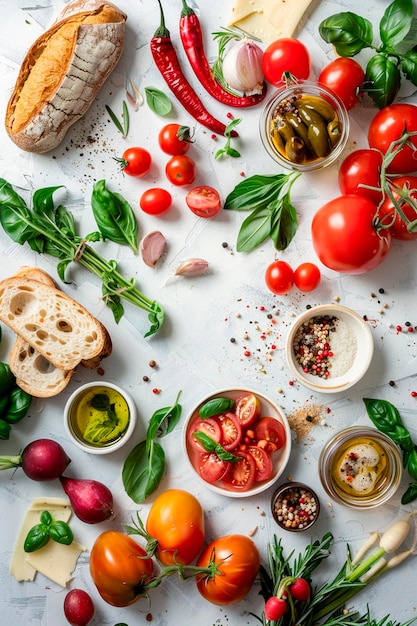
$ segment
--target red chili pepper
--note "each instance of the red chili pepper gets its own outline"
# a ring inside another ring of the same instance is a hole
[[[150,42],[150,48],[155,63],[169,87],[179,101],[194,119],[217,134],[224,135],[226,130],[226,125],[217,120],[208,112],[195,92],[184,76],[175,50],[172,43],[169,30],[166,28],[162,6],[160,0],[158,0],[160,8],[161,18],[161,23]],[[237,137],[237,132],[232,130],[231,135]]]
[[[266,94],[266,83],[264,83],[262,94],[247,96],[237,96],[224,89],[215,79],[205,53],[204,47],[203,36],[200,22],[193,9],[187,5],[186,0],[182,0],[183,6],[180,21],[180,35],[183,46],[191,66],[200,82],[209,94],[217,100],[229,106],[236,107],[248,107],[256,105],[263,100]]]

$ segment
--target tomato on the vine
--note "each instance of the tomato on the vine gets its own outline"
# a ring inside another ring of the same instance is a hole
[[[121,158],[117,158],[115,159],[119,164],[124,173],[134,177],[141,177],[148,173],[151,167],[152,161],[150,153],[145,149],[141,147],[131,147],[124,151]]]
[[[365,73],[360,64],[353,59],[348,57],[338,57],[332,61],[322,69],[318,77],[317,82],[335,93],[344,104],[347,110],[351,109],[358,103],[361,86],[363,85],[365,77]]]
[[[378,266],[386,256],[391,248],[392,238],[388,230],[377,230],[374,223],[377,212],[377,206],[364,196],[352,194],[337,197],[319,208],[312,219],[312,242],[316,253],[322,263],[331,269],[342,273],[361,274],[371,270]]]
[[[260,556],[255,544],[250,538],[244,535],[228,535],[216,539],[205,547],[197,562],[197,567],[208,567],[213,560],[217,567],[213,574],[198,574],[196,580],[198,590],[205,599],[214,604],[222,606],[232,605],[241,601],[249,592],[252,587],[260,567]]]
[[[280,38],[269,45],[265,50],[262,57],[262,68],[265,79],[270,83],[276,86],[282,84],[284,73],[288,72],[299,80],[304,80],[309,77],[311,69],[311,59],[307,48],[300,40],[293,38]]]
[[[191,189],[187,194],[185,199],[188,207],[195,215],[204,218],[211,218],[218,214],[221,208],[221,200],[219,192],[214,187],[203,185]]]
[[[407,219],[411,222],[417,221],[417,176],[402,176],[391,180],[392,187],[391,190],[394,199]],[[386,196],[382,204],[379,209],[379,219],[383,225],[392,224],[389,228],[392,238],[407,241],[417,240],[417,231],[409,231],[406,223],[396,209],[394,203],[390,197]],[[403,198],[408,196],[410,203]],[[394,189],[397,188],[398,192]]]
[[[292,289],[294,282],[294,273],[290,265],[286,261],[278,260],[271,263],[267,268],[265,272],[265,281],[266,285],[270,291],[277,295],[285,295]]]
[[[380,176],[383,157],[382,153],[378,150],[372,149],[358,149],[348,155],[341,163],[338,174],[338,182],[340,191],[343,195],[352,194],[357,194],[368,197],[371,201],[378,205],[383,196],[380,186]],[[372,187],[372,190],[366,187]]]
[[[321,281],[321,274],[320,270],[316,264],[307,262],[301,264],[295,269],[294,274],[294,282],[297,288],[301,291],[306,292],[310,292],[316,289],[319,285]]]
[[[179,563],[186,565],[191,563],[202,549],[204,541],[204,512],[198,500],[190,493],[184,490],[176,489],[171,489],[161,493],[154,501],[148,514],[146,525],[146,530],[149,535],[158,541],[157,554],[158,558],[163,564],[168,565]]]
[[[139,202],[140,208],[146,213],[152,215],[162,215],[168,212],[172,204],[172,196],[168,191],[162,188],[152,188],[145,191],[141,196]]]
[[[145,596],[146,586],[153,574],[153,560],[147,557],[146,551],[130,537],[119,531],[104,531],[97,538],[91,550],[90,557],[90,573],[100,595],[108,604],[118,607],[128,606]]]
[[[189,149],[192,142],[190,127],[175,123],[171,123],[164,126],[160,131],[158,135],[158,143],[163,152],[172,156],[175,156],[185,154]]]
[[[171,183],[180,186],[190,185],[195,180],[197,172],[195,163],[191,158],[186,155],[172,156],[166,164],[165,172],[168,179]]]
[[[385,154],[388,150],[392,142],[401,138],[405,131],[409,133],[416,133],[415,135],[409,137],[407,143],[399,151],[388,166],[387,171],[391,173],[400,174],[404,174],[417,171],[417,108],[414,104],[401,103],[397,103],[382,108],[375,116],[371,122],[368,131],[368,142],[371,148],[375,148]]]

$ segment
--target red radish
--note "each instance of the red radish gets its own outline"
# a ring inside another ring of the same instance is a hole
[[[65,492],[69,499],[74,513],[81,521],[91,524],[99,523],[107,520],[113,516],[113,499],[112,494],[108,487],[98,481],[86,479],[77,479],[61,476],[59,479]]]
[[[296,600],[303,601],[307,601],[309,598],[311,593],[311,589],[308,581],[302,578],[296,578],[294,582],[288,586],[288,590],[292,597]]]
[[[287,602],[283,599],[276,596],[271,596],[265,604],[264,611],[265,616],[268,621],[276,621],[280,619],[284,616],[287,606]]]
[[[92,600],[88,593],[80,589],[74,589],[68,592],[64,600],[64,613],[67,620],[71,626],[87,626],[93,617],[95,608]]]
[[[26,446],[20,455],[12,456],[4,456],[0,457],[0,470],[21,467],[28,478],[37,481],[50,481],[59,478],[63,473],[71,461],[70,459],[60,444],[53,440],[47,439],[39,439],[32,442]]]

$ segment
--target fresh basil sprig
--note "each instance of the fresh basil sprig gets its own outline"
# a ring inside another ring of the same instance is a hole
[[[374,44],[374,31],[372,23],[368,20],[352,12],[344,12],[333,15],[322,21],[319,26],[319,33],[323,40],[333,45],[338,55],[345,57],[353,57],[366,48],[373,50],[374,54],[370,57],[365,70],[365,82],[362,90],[368,94],[379,109],[392,103],[398,92],[401,82],[401,72],[417,87],[417,52],[415,48],[417,23],[413,15],[413,0],[394,0],[386,9],[379,23],[379,34],[380,42]]]
[[[251,251],[263,243],[269,236],[272,240],[277,251],[286,249],[294,237],[298,224],[296,211],[291,202],[290,195],[291,188],[296,179],[300,176],[300,172],[293,172],[288,174],[266,175],[255,175],[239,182],[226,199],[224,209],[228,210],[251,211],[250,215],[242,223],[237,240],[237,250],[242,253]]]
[[[40,518],[40,523],[32,527],[29,531],[24,542],[24,551],[30,553],[38,550],[45,546],[49,541],[51,539],[59,544],[70,545],[73,541],[74,537],[71,529],[67,523],[61,520],[54,520],[49,511],[42,511]]]
[[[209,400],[202,405],[199,410],[199,416],[204,419],[227,412],[233,408],[235,404],[235,400],[229,398],[220,397],[216,398],[213,398]]]
[[[201,431],[194,431],[193,435],[201,444],[206,451],[216,454],[220,460],[227,462],[238,462],[242,458],[224,449],[220,444],[216,442],[209,436]]]
[[[236,126],[241,122],[241,118],[236,118],[229,123],[226,127],[224,134],[226,138],[226,142],[223,148],[216,151],[214,158],[217,159],[227,156],[235,158],[239,158],[241,156],[238,150],[237,150],[231,146],[232,136],[233,136],[232,132]]]
[[[122,480],[126,493],[137,503],[141,503],[152,493],[156,490],[160,483],[165,469],[165,453],[161,445],[154,439],[163,437],[172,432],[180,420],[182,408],[179,403],[180,391],[174,403],[171,407],[162,408],[154,412],[149,422],[146,435],[146,439],[142,441],[133,448],[125,460],[122,470]]]
[[[105,180],[100,180],[94,185],[91,200],[92,211],[99,230],[103,237],[121,245],[127,245],[133,250],[134,254],[138,254],[138,226],[136,217],[130,204],[118,193],[112,192],[107,188]]]

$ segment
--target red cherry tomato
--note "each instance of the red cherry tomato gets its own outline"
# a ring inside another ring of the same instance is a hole
[[[158,135],[158,143],[163,152],[172,156],[183,155],[188,151],[192,142],[191,135],[189,127],[174,123],[171,123],[164,126],[160,131]]]
[[[316,289],[319,285],[321,281],[321,274],[320,270],[317,265],[307,262],[299,265],[294,272],[294,282],[297,288],[304,292],[310,292]]]
[[[300,80],[304,80],[309,77],[311,69],[311,59],[307,48],[300,40],[293,38],[280,38],[269,45],[264,52],[262,59],[262,68],[265,79],[270,83],[277,86],[283,83],[283,73],[288,72]]]
[[[172,197],[170,193],[164,189],[160,188],[152,188],[145,191],[141,196],[139,202],[140,208],[146,213],[152,215],[162,215],[168,212],[172,204]]]
[[[252,487],[255,481],[256,473],[256,465],[253,456],[248,452],[241,450],[234,450],[233,453],[241,459],[230,463],[229,470],[223,478],[223,484],[226,489],[233,491],[247,491]]]
[[[195,215],[204,218],[210,218],[218,214],[221,208],[221,202],[220,195],[217,190],[209,186],[198,186],[188,192],[185,199],[188,207]]]
[[[285,429],[282,423],[273,417],[266,416],[260,419],[256,425],[255,430],[255,436],[257,441],[266,441],[272,443],[278,449],[282,448],[285,444],[286,440],[286,434]]]
[[[270,291],[277,295],[285,295],[292,289],[294,282],[294,273],[290,265],[284,261],[275,261],[267,267],[265,274],[265,281],[267,286]]]
[[[354,59],[346,57],[340,57],[335,59],[322,69],[318,77],[317,82],[335,93],[344,104],[347,110],[351,109],[358,103],[360,90],[364,82],[365,76],[364,70]]]
[[[116,159],[124,173],[134,177],[140,177],[149,172],[152,162],[151,154],[146,149],[139,147],[131,147],[124,151],[121,158]]]
[[[369,149],[360,149],[350,153],[342,162],[338,174],[338,182],[340,191],[343,195],[352,194],[357,194],[368,197],[371,201],[378,205],[382,198],[382,193],[380,190],[380,173],[382,164],[383,156],[379,150]],[[367,190],[366,186],[376,188]]]
[[[391,235],[388,230],[377,230],[374,223],[377,211],[377,207],[368,198],[358,195],[351,194],[338,197],[323,205],[315,214],[312,221],[312,242],[316,253],[322,263],[331,269],[342,273],[361,274],[373,269],[381,263],[390,250],[392,241]]]
[[[393,141],[397,140],[403,135],[404,131],[410,132],[417,132],[417,106],[405,103],[399,103],[387,106],[380,110],[375,116],[371,122],[368,131],[368,142],[371,148],[375,148],[385,154]],[[391,173],[404,174],[417,171],[417,134],[408,139],[407,145],[404,145],[388,166],[387,171]]]
[[[168,180],[173,184],[180,186],[190,185],[195,180],[197,172],[195,163],[192,159],[185,155],[177,155],[179,156],[174,156],[167,162],[165,170]]]
[[[411,222],[417,221],[417,176],[405,176],[392,179],[392,192],[395,200],[398,204],[407,219]],[[396,210],[393,202],[390,197],[386,196],[379,210],[379,219],[385,225],[392,224],[389,229],[393,238],[406,241],[417,240],[417,231],[408,231],[407,224]],[[404,196],[409,198],[410,202],[405,201]],[[398,187],[398,193],[394,190]]]

